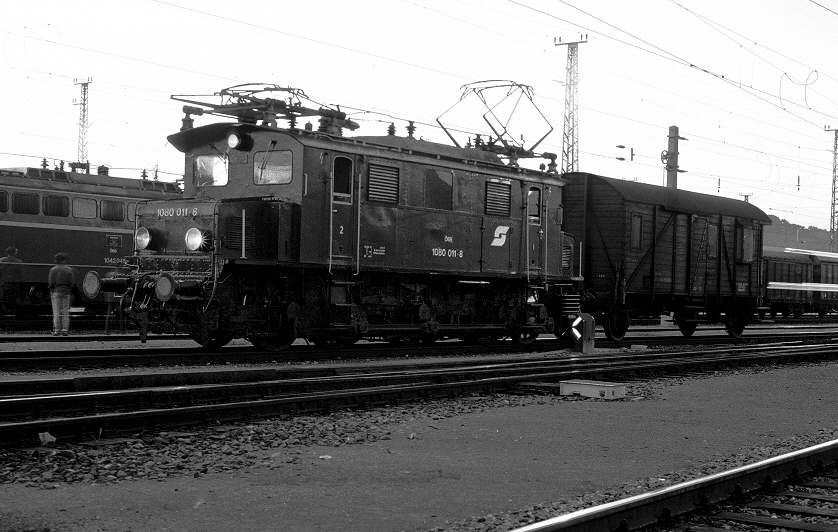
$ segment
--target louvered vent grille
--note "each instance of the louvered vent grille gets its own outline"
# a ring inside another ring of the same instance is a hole
[[[573,250],[572,246],[563,246],[562,251],[561,268],[566,269],[571,268],[572,264]]]
[[[398,204],[399,178],[399,169],[396,167],[391,167],[374,164],[370,164],[368,178],[368,200],[373,201],[394,204]]]
[[[227,232],[224,246],[228,249],[241,249],[242,243],[242,216],[233,216],[228,219]],[[246,218],[245,250],[248,254],[251,252],[253,243],[253,227],[251,218]]]
[[[576,294],[564,294],[560,302],[560,313],[564,315],[573,314],[577,314],[581,312],[581,297]]]
[[[486,182],[486,214],[489,215],[507,217],[510,215],[511,196],[511,185],[506,183]]]

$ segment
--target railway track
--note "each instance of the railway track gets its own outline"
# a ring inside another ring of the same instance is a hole
[[[6,381],[0,384],[0,443],[34,442],[43,431],[64,439],[100,434],[113,435],[121,431],[140,430],[155,426],[180,426],[219,420],[228,421],[272,416],[289,412],[313,412],[341,408],[389,404],[420,399],[500,391],[534,392],[552,389],[550,384],[569,379],[619,380],[716,370],[735,366],[785,363],[836,358],[838,344],[808,345],[790,342],[763,346],[747,346],[674,353],[647,352],[585,357],[547,356],[543,358],[490,363],[470,360],[409,362],[396,364],[364,364],[189,372],[174,372]]]
[[[493,345],[471,345],[458,341],[441,341],[434,344],[408,345],[393,345],[380,342],[364,342],[338,350],[319,348],[300,341],[283,352],[267,352],[256,349],[243,340],[215,352],[202,348],[185,336],[151,335],[147,344],[139,344],[133,335],[93,335],[58,337],[46,336],[0,337],[0,344],[4,343],[8,346],[0,355],[0,371],[29,371],[56,368],[90,368],[195,365],[227,363],[263,363],[344,360],[375,358],[398,358],[424,356],[448,356],[517,353],[536,353],[560,350],[559,342],[551,337],[542,337],[533,345],[524,346],[508,341],[497,342]],[[700,329],[693,337],[684,337],[680,333],[660,328],[638,329],[638,336],[616,343],[597,336],[596,347],[616,349],[640,345],[650,348],[674,346],[739,345],[766,343],[793,335],[797,337],[805,330],[805,341],[813,343],[826,342],[838,337],[838,331],[831,327],[817,326],[797,327],[790,329],[775,326],[752,332],[740,339],[732,339],[717,328]],[[43,342],[52,348],[26,349],[31,342]],[[115,350],[110,346],[119,341],[129,343]]]
[[[838,474],[835,469],[838,458],[838,439],[745,466],[667,487],[643,494],[570,513],[519,528],[514,532],[533,532],[632,531],[641,529],[655,531],[725,532],[784,529],[789,531],[838,532]]]

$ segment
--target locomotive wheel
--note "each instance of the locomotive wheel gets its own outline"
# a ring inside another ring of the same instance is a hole
[[[533,343],[538,337],[539,333],[535,331],[519,331],[512,334],[512,339],[517,343],[524,345],[529,345]]]
[[[307,339],[316,346],[335,350],[345,348],[356,343],[359,339],[347,338],[319,337],[312,337]]]
[[[297,338],[293,336],[287,336],[276,335],[272,336],[264,336],[249,338],[247,339],[258,348],[267,351],[276,352],[284,350],[292,344]]]
[[[624,310],[615,310],[605,316],[604,331],[608,339],[615,342],[619,342],[624,339],[630,323],[627,312]]]
[[[200,344],[206,349],[212,350],[221,348],[228,344],[233,339],[233,335],[231,333],[224,331],[213,331],[209,333],[208,340],[204,343],[200,335],[189,335],[193,340]]]

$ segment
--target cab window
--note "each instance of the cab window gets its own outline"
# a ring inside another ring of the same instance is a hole
[[[528,217],[531,222],[538,223],[540,222],[541,210],[541,190],[536,187],[532,187],[528,190],[527,199],[527,207]]]
[[[223,186],[227,184],[228,180],[228,159],[226,155],[222,154],[214,155],[202,155],[194,157],[193,162],[193,184],[198,187],[217,186]]]
[[[335,157],[333,165],[333,199],[335,202],[348,203],[352,204],[352,170],[353,164],[352,160],[346,157]]]
[[[253,179],[255,184],[259,185],[270,184],[289,184],[292,180],[292,152],[287,150],[275,150],[277,151],[257,152],[254,155]]]

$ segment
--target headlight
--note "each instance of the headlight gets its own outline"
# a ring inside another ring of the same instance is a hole
[[[186,248],[191,251],[195,251],[200,249],[205,243],[205,237],[202,231],[196,228],[190,228],[187,232],[185,236],[185,240]]]
[[[84,294],[90,299],[95,299],[99,294],[101,290],[101,279],[99,275],[96,271],[89,271],[84,277],[82,285]]]
[[[135,245],[138,250],[142,250],[146,249],[149,245],[151,241],[151,237],[150,233],[148,229],[144,227],[139,227],[136,232],[135,237]]]
[[[167,273],[163,273],[157,277],[155,284],[155,295],[158,300],[162,302],[165,302],[171,299],[175,291],[175,281],[171,274]]]
[[[234,131],[229,134],[227,138],[227,144],[229,148],[241,151],[250,151],[253,147],[253,139],[250,135],[243,133]]]

